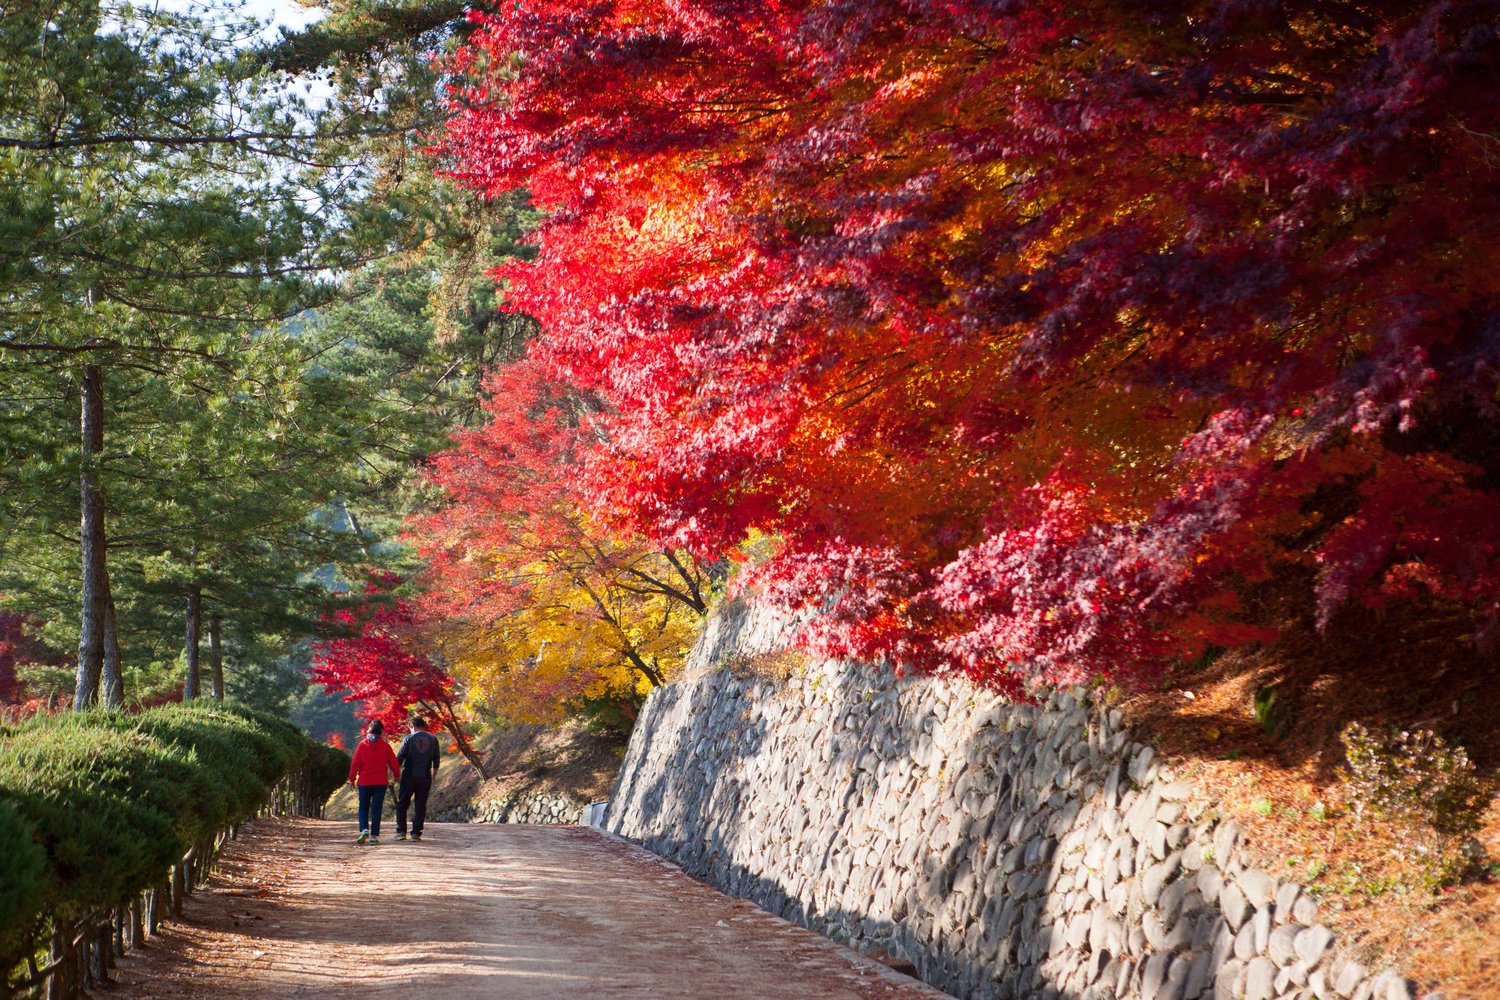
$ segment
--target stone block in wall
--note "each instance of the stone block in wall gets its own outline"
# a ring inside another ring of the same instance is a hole
[[[485,823],[533,823],[547,825],[576,825],[582,821],[587,803],[541,793],[517,793],[510,796],[471,804],[462,811],[446,813],[440,818],[447,821],[463,821]]]

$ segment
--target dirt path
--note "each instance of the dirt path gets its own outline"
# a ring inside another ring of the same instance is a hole
[[[118,998],[258,998],[342,995],[419,997],[423,1000],[542,1000],[575,997],[794,1000],[807,998],[913,1000],[943,995],[806,931],[690,879],[653,855],[583,828],[431,824],[424,843],[355,847],[348,824],[308,821],[265,821],[253,827],[227,852],[220,874],[188,901],[184,918],[123,963],[107,996]]]

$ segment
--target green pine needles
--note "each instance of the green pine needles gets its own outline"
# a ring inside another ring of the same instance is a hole
[[[348,765],[347,754],[310,744],[306,736],[286,721],[233,704],[171,704],[133,715],[99,712],[42,716],[0,731],[0,970],[14,972],[50,924],[67,925],[92,912],[121,905],[153,885],[194,846],[207,843],[226,826],[252,816],[267,804],[277,783],[297,772],[310,773],[319,802],[340,784]]]

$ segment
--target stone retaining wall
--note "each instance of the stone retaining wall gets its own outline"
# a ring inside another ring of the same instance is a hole
[[[927,678],[901,680],[866,666],[814,663],[779,681],[714,666],[775,651],[786,625],[768,613],[735,608],[711,623],[690,663],[699,672],[653,693],[637,723],[604,826],[678,863],[691,874],[842,942],[913,963],[919,977],[959,997],[1180,1000],[1200,998],[1406,1000],[1412,992],[1396,972],[1367,970],[1341,953],[1308,893],[1258,867],[1239,846],[1238,829],[1121,727],[1120,715],[1063,693],[1041,707],[1013,706],[965,683]]]
[[[433,817],[436,821],[489,823],[527,823],[557,825],[576,825],[580,823],[587,803],[544,793],[517,793],[507,797],[485,800],[467,804]]]

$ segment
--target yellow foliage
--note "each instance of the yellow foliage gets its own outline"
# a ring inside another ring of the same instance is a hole
[[[666,578],[673,568],[657,553],[639,553],[623,559],[618,551],[587,566],[577,552],[555,552],[523,565],[507,562],[501,553],[489,553],[496,571],[506,573],[512,582],[524,580],[527,599],[498,620],[484,624],[466,621],[441,625],[435,638],[451,673],[466,690],[466,708],[483,710],[509,723],[547,723],[557,721],[581,701],[608,698],[626,701],[678,676],[701,617],[681,601],[641,585],[630,573]]]

